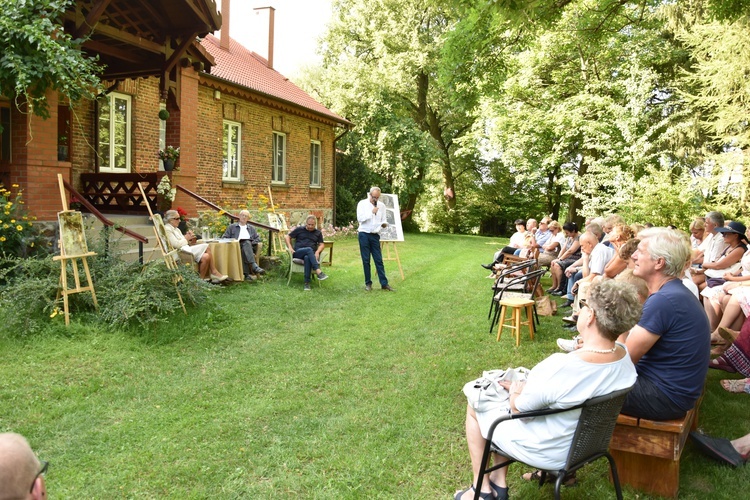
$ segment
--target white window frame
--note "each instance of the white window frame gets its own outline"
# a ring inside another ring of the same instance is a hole
[[[223,140],[222,144],[223,154],[223,159],[222,180],[227,181],[240,181],[242,168],[241,161],[242,133],[242,128],[241,123],[225,120],[223,122]],[[233,129],[237,129],[237,140],[236,144],[230,143],[229,138],[231,136],[228,132]],[[236,146],[236,154],[233,156],[229,153],[232,145]],[[232,173],[231,164],[235,167],[236,171]]]
[[[286,180],[286,154],[287,138],[286,134],[279,132],[273,132],[272,145],[272,174],[271,181],[275,184],[285,184]],[[279,139],[282,139],[281,149],[279,151]],[[281,161],[279,163],[279,156],[281,157]]]
[[[110,112],[108,117],[109,121],[109,133],[110,141],[107,146],[109,160],[107,164],[102,163],[103,157],[101,154],[102,147],[104,146],[101,142],[101,136],[99,136],[98,149],[100,156],[99,171],[113,173],[129,173],[131,169],[132,145],[131,135],[132,123],[132,96],[115,92],[106,95]],[[111,139],[116,137],[115,130],[117,123],[115,119],[117,115],[113,112],[116,100],[122,100],[126,102],[125,123],[125,133],[124,144],[118,144]],[[124,166],[118,167],[115,163],[116,157],[115,152],[118,147],[124,147],[125,151]],[[101,106],[97,114],[97,129],[100,128],[99,124],[101,117]]]
[[[321,170],[321,142],[319,141],[312,140],[310,144],[310,187],[321,187],[321,179],[322,175]]]

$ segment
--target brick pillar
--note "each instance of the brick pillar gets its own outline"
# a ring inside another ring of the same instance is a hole
[[[39,221],[56,220],[56,214],[63,209],[58,186],[57,173],[63,174],[63,178],[70,182],[71,170],[71,162],[61,162],[57,160],[58,97],[56,92],[48,92],[46,96],[49,108],[50,117],[44,120],[32,114],[19,111],[12,106],[12,134],[11,181],[20,185],[24,192],[24,197],[27,208]]]
[[[179,136],[175,143],[180,147],[179,170],[174,173],[172,182],[182,185],[187,189],[199,194],[196,188],[196,184],[198,157],[198,126],[199,120],[198,97],[198,90],[199,74],[191,67],[179,68],[181,72],[181,82],[179,112],[177,117]],[[192,198],[178,191],[177,197],[173,203],[173,207],[179,206],[187,211],[190,216],[197,216],[197,210],[206,206],[198,207]]]

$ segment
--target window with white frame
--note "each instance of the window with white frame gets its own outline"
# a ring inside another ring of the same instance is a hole
[[[320,187],[321,185],[321,145],[319,141],[311,141],[310,148],[310,186],[315,187]]]
[[[285,183],[286,179],[286,135],[282,133],[274,132],[272,144],[273,151],[272,182],[277,183]]]
[[[232,181],[239,181],[241,170],[241,124],[236,122],[224,121],[223,130],[223,180]]]
[[[113,92],[99,100],[98,111],[98,138],[99,170],[103,172],[129,172],[131,160],[131,96]]]

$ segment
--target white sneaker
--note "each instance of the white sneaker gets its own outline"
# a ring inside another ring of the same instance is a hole
[[[557,340],[557,344],[560,349],[565,352],[571,352],[577,349],[578,345],[578,338],[576,337],[571,340],[559,338]]]

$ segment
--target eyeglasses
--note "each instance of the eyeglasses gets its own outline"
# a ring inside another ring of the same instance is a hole
[[[44,476],[44,475],[48,469],[49,465],[49,463],[45,461],[41,461],[41,468],[39,472],[37,473],[32,482],[30,489],[30,493],[32,493],[34,489],[34,486],[36,482],[36,479],[40,476]]]
[[[579,299],[579,309],[581,309],[589,306],[587,303],[586,299]]]

